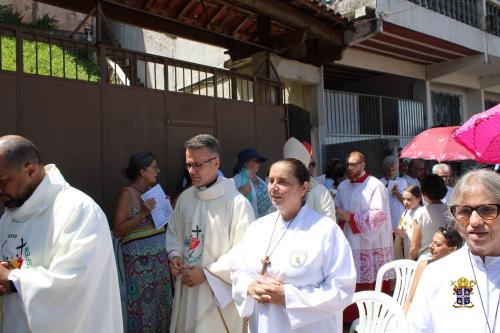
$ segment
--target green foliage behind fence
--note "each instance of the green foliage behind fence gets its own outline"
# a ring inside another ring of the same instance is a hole
[[[14,37],[8,37],[2,36],[0,40],[1,52],[1,58],[0,69],[11,71],[16,71],[16,43]]]
[[[43,75],[63,78],[74,79],[96,82],[99,80],[99,66],[91,59],[93,55],[85,54],[73,49],[45,43],[26,40],[23,40],[23,64],[25,73]],[[8,71],[16,71],[16,41],[14,37],[1,36],[1,69]]]

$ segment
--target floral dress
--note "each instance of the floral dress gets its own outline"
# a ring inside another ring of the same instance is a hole
[[[173,292],[166,250],[165,229],[157,230],[154,225],[150,214],[129,234],[122,238],[124,262],[126,270],[127,304],[127,333],[168,332],[170,323],[173,299]],[[139,214],[139,209],[132,203],[130,219]]]

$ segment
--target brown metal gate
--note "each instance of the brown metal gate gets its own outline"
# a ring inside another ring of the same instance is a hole
[[[222,170],[226,176],[231,177],[237,151],[253,145],[272,161],[281,158],[281,148],[286,138],[285,112],[281,99],[282,86],[279,82],[241,75],[232,72],[125,50],[92,45],[4,26],[0,27],[0,135],[17,133],[27,137],[37,144],[46,163],[56,163],[71,184],[92,196],[110,213],[114,204],[116,193],[127,182],[119,171],[126,166],[129,155],[138,150],[150,150],[156,154],[161,168],[160,182],[170,196],[180,191],[184,161],[183,143],[192,136],[201,133],[210,133],[218,137],[223,147]],[[48,61],[40,57],[44,48],[48,48],[50,56],[62,52],[63,72],[59,73],[52,59],[48,60],[50,70],[43,72],[42,65]],[[80,58],[94,60],[99,70],[97,74],[82,71],[78,64]],[[15,41],[16,50],[15,68],[7,64],[6,44]],[[36,48],[35,65],[31,64],[25,55],[29,47]],[[86,58],[81,56],[82,50],[88,54]]]

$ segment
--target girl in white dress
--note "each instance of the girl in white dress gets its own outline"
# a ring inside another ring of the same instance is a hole
[[[399,225],[396,231],[396,235],[394,244],[395,252],[395,259],[410,259],[409,249],[413,232],[413,220],[416,210],[421,206],[422,200],[422,194],[420,188],[415,185],[410,185],[403,191],[403,203],[405,210],[401,216],[400,219]]]

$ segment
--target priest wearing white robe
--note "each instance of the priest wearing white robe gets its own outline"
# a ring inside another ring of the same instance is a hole
[[[17,136],[5,136],[0,138],[0,198],[7,208],[0,220],[0,230],[2,262],[0,266],[0,296],[1,309],[0,332],[7,333],[46,332],[75,332],[79,333],[98,332],[123,332],[122,316],[117,273],[109,227],[104,213],[92,199],[68,184],[54,164],[43,166],[37,148],[27,139]]]
[[[346,161],[347,173],[347,179],[339,184],[337,198],[337,211],[344,232],[352,250],[357,272],[357,282],[356,291],[367,290],[374,290],[377,272],[382,265],[393,260],[392,229],[388,193],[381,181],[365,172],[365,157],[361,152],[355,151],[350,153]],[[354,320],[355,312],[350,311],[356,307],[350,307],[345,316],[346,323]],[[383,291],[389,291],[390,287],[389,280],[385,280],[383,284]],[[390,279],[393,275],[386,275]]]
[[[174,212],[168,224],[166,245],[169,256],[171,272],[176,278],[173,314],[172,314],[170,331],[177,333],[191,332],[196,333],[212,332],[216,333],[229,332],[234,333],[243,332],[244,327],[243,320],[239,317],[231,297],[231,282],[226,253],[241,240],[248,224],[254,220],[254,213],[251,204],[237,189],[232,180],[217,175],[221,151],[219,141],[210,135],[202,134],[192,138],[185,143],[186,153],[186,166],[191,177],[193,186],[185,190],[178,198]]]
[[[500,175],[492,171],[483,169],[472,171],[464,175],[455,186],[450,205],[451,212],[466,243],[461,249],[426,267],[420,280],[408,314],[409,332],[414,333],[445,333],[450,332],[463,333],[491,333],[500,331],[500,323],[497,319],[500,305],[500,219],[499,215],[500,201]]]
[[[288,159],[274,163],[270,170],[268,190],[273,204],[278,210],[259,219],[248,228],[243,240],[231,253],[231,268],[233,283],[233,294],[240,316],[249,318],[249,332],[298,333],[342,333],[342,310],[351,301],[354,290],[356,274],[349,245],[340,228],[329,218],[311,209],[304,200],[307,191],[309,176],[306,167],[297,159]]]

